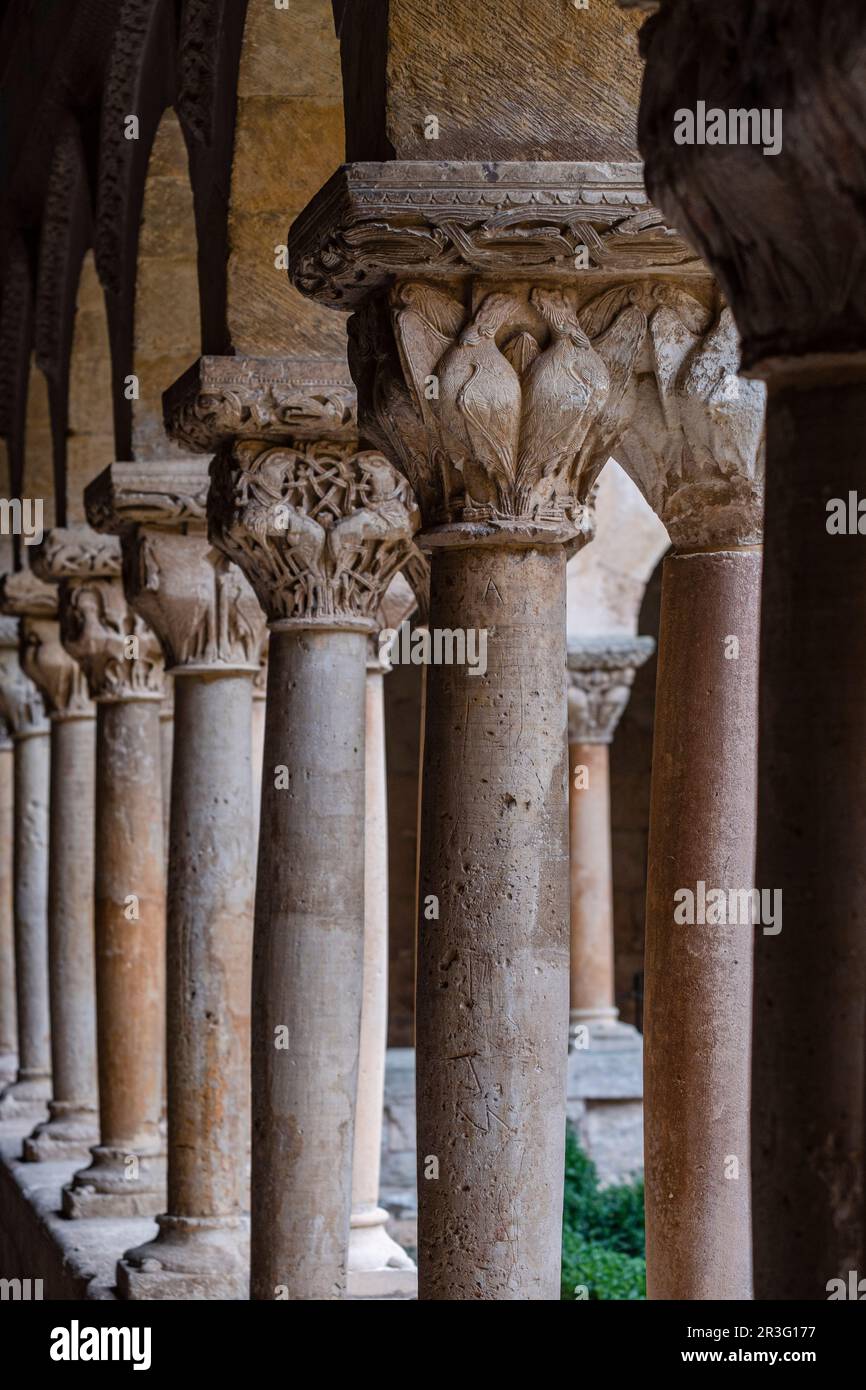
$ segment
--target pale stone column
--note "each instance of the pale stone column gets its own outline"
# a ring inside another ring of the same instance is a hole
[[[0,699],[3,713],[11,729],[14,746],[13,900],[18,1067],[15,1080],[0,1093],[0,1118],[43,1118],[51,1093],[50,1014],[48,971],[48,922],[47,918],[50,750],[50,729],[39,690],[21,668],[18,651],[5,645],[1,649]],[[13,573],[3,579],[3,586],[20,582]],[[13,610],[19,613],[20,605],[12,603]],[[24,581],[34,583],[28,573]]]
[[[25,572],[6,580],[7,596],[18,581],[23,603],[38,593],[53,616],[22,616],[22,666],[41,692],[51,721],[48,899],[48,952],[52,1071],[52,1092],[48,1121],[41,1123],[24,1142],[23,1157],[30,1161],[87,1157],[90,1146],[98,1140],[96,1023],[93,905],[94,857],[95,708],[89,698],[83,673],[60,644],[56,588]],[[34,556],[34,573],[39,574],[39,556]]]
[[[152,1215],[164,1199],[165,1160],[159,1129],[164,1051],[165,909],[159,718],[163,690],[161,653],[154,635],[128,606],[122,589],[120,544],[116,538],[100,536],[84,526],[51,532],[40,562],[43,574],[60,581],[61,636],[65,649],[83,667],[97,711],[95,870],[94,874],[99,1120],[99,1143],[92,1148],[92,1164],[76,1173],[62,1195],[63,1213],[70,1217]]]
[[[256,845],[258,841],[260,820],[267,694],[267,643],[265,643],[261,665],[253,681],[252,714],[252,797],[254,830]]]
[[[13,851],[14,829],[14,746],[5,717],[0,727],[0,1088],[13,1081],[17,1072],[17,1027],[15,993],[14,922],[13,902],[14,882]],[[17,625],[14,619],[3,617],[0,621],[0,648],[17,649]],[[3,660],[0,656],[0,709],[2,705]]]
[[[570,997],[570,1044],[575,1045],[579,1028],[594,1030],[617,1022],[614,979],[614,934],[609,772],[609,747],[630,695],[636,671],[655,650],[653,638],[612,635],[608,637],[574,639],[567,651],[569,772],[571,970]]]
[[[249,1125],[249,1025],[254,871],[251,787],[252,682],[258,671],[266,624],[259,603],[241,572],[210,546],[204,529],[209,460],[200,458],[114,464],[88,486],[84,497],[92,524],[122,535],[125,592],[134,610],[158,635],[174,690],[174,751],[171,784],[171,824],[167,904],[168,1211],[158,1217],[158,1238],[127,1252],[118,1265],[118,1290],[127,1299],[234,1299],[247,1297],[248,1255],[242,1218],[247,1196],[245,1158]]]
[[[753,923],[758,638],[763,498],[764,387],[738,379],[739,342],[729,308],[706,309],[683,296],[677,305],[661,307],[651,316],[647,371],[637,381],[630,424],[616,455],[665,524],[674,547],[663,571],[648,860],[644,1021],[645,1057],[645,1151],[648,1296],[657,1299],[745,1299],[751,1297],[749,1157],[749,1082],[753,946],[761,928]],[[710,891],[726,908],[704,921],[698,905]]]
[[[204,358],[168,393],[167,412],[175,433],[186,443],[212,449],[219,444],[209,502],[211,540],[244,570],[268,616],[270,632],[262,807],[253,952],[251,1296],[255,1299],[335,1299],[345,1290],[363,968],[364,907],[365,713],[366,649],[386,586],[409,553],[415,513],[409,489],[380,454],[358,450],[353,434],[351,386],[340,363],[267,362]]]
[[[489,635],[484,673],[467,665],[431,664],[427,674],[418,930],[417,1067],[419,1207],[419,1292],[422,1299],[552,1300],[559,1297],[569,978],[565,637],[565,551],[591,532],[589,493],[620,429],[622,398],[645,337],[652,291],[636,278],[611,279],[601,294],[588,257],[615,270],[622,201],[647,209],[636,167],[619,165],[423,162],[344,165],[290,231],[291,273],[297,288],[334,307],[357,309],[348,329],[364,437],[381,444],[413,483],[425,522],[419,543],[432,554],[430,629]],[[669,229],[659,243],[629,241],[629,268],[652,272],[679,259],[683,277],[709,278]],[[520,226],[499,219],[516,198]],[[659,303],[681,293],[672,283],[658,287]]]
[[[174,694],[173,681],[167,673],[164,678],[166,692],[160,708],[160,753],[162,800],[164,824],[164,844],[166,865],[169,857],[170,819],[171,789],[174,736]]]
[[[365,711],[365,779],[366,791],[365,842],[363,983],[352,1183],[352,1207],[348,1257],[348,1293],[356,1297],[410,1297],[417,1291],[417,1275],[413,1261],[385,1230],[389,1215],[379,1204],[379,1197],[388,1005],[388,883],[387,796],[385,744],[384,675],[391,669],[386,657],[371,638],[368,650]],[[388,626],[398,628],[402,613],[388,619]]]

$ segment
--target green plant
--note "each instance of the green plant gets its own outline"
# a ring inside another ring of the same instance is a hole
[[[602,1300],[645,1299],[644,1189],[642,1179],[601,1189],[596,1166],[580,1147],[571,1128],[566,1132],[561,1299],[575,1301],[577,1288],[586,1289],[585,1297]]]

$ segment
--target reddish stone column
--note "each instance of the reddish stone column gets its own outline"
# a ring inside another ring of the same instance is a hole
[[[609,770],[609,747],[627,702],[637,669],[650,657],[655,645],[652,638],[614,636],[573,640],[568,646],[568,702],[571,928],[570,1041],[575,1044],[578,1030],[613,1024],[618,1019],[614,982],[614,939]]]
[[[0,1089],[14,1080],[17,1070],[17,1025],[15,995],[14,922],[13,904],[14,882],[13,849],[14,827],[14,745],[5,716],[0,729]],[[13,654],[17,651],[17,624],[14,619],[3,617],[0,621],[0,649]],[[3,705],[2,684],[5,661],[0,656],[0,709]]]
[[[159,723],[163,687],[161,654],[154,636],[128,606],[120,582],[120,542],[82,528],[58,534],[56,548],[45,557],[45,571],[60,577],[61,636],[66,650],[84,669],[97,710],[95,903],[95,936],[100,1136],[89,1166],[77,1172],[62,1194],[63,1212],[67,1217],[153,1215],[164,1200],[165,1161],[160,1128],[165,1020],[165,888]]]
[[[168,412],[177,436],[194,445],[219,446],[209,500],[211,540],[244,571],[267,614],[270,632],[261,819],[253,949],[251,1297],[255,1299],[339,1299],[345,1290],[363,971],[365,767],[365,695],[367,638],[378,626],[376,614],[391,578],[408,556],[415,519],[410,490],[381,455],[356,449],[351,413],[322,410],[319,420],[304,419],[310,400],[343,396],[346,369],[337,363],[266,363],[204,358],[168,395]],[[284,419],[296,419],[299,438],[289,437]],[[237,399],[256,400],[256,410],[237,410]],[[229,381],[241,377],[242,393]]]
[[[118,1267],[118,1291],[126,1299],[235,1299],[247,1296],[248,1248],[242,1217],[249,1198],[245,1164],[249,1127],[249,1022],[254,872],[251,758],[252,682],[258,671],[266,624],[259,603],[240,571],[210,546],[204,529],[209,460],[199,458],[114,464],[86,488],[86,505],[93,524],[122,534],[125,592],[134,610],[158,635],[175,692],[167,909],[168,1210],[158,1216],[158,1238],[126,1252]]]
[[[17,651],[3,647],[0,686],[3,713],[11,728],[14,746],[13,914],[14,920],[16,1008],[18,1038],[16,1079],[0,1093],[0,1118],[42,1119],[51,1091],[47,923],[49,772],[50,762],[49,726],[40,694],[32,681],[22,672]]]

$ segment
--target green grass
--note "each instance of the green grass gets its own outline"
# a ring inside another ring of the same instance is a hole
[[[580,1148],[571,1128],[566,1133],[561,1292],[562,1300],[577,1301],[576,1289],[584,1288],[588,1291],[580,1296],[601,1300],[638,1300],[646,1297],[644,1217],[644,1189],[642,1179],[601,1189],[595,1164]]]

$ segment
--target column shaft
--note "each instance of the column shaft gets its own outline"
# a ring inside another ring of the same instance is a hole
[[[54,716],[51,723],[50,842],[48,897],[51,1035],[53,1092],[49,1107],[51,1118],[24,1142],[24,1157],[35,1160],[64,1155],[86,1157],[89,1146],[97,1140],[97,1059],[93,904],[94,872],[95,721],[93,716],[67,718]]]
[[[14,825],[14,746],[10,740],[0,743],[0,1086],[13,1081],[17,1070],[17,1021],[16,1017],[13,891],[14,880],[13,855]]]
[[[490,546],[432,553],[430,628],[488,629],[487,671],[473,676],[466,665],[431,665],[428,673],[421,841],[417,1016],[417,1069],[420,1297],[424,1299],[558,1299],[559,1293],[569,976],[565,662],[565,556],[562,547],[513,549]],[[438,903],[438,917],[428,916],[432,898]]]
[[[572,1027],[594,1020],[616,1018],[614,979],[612,867],[611,861],[609,774],[609,749],[607,744],[571,742],[569,746],[569,791],[571,919],[571,959],[570,1016]],[[587,785],[576,787],[574,774],[582,767],[587,769]]]
[[[344,1288],[350,1211],[354,1116],[361,1003],[364,917],[364,748],[366,631],[308,630],[271,633],[254,941],[252,1050],[253,1098],[251,1294],[254,1299],[339,1299]]]
[[[749,1083],[752,956],[755,929],[750,925],[676,923],[677,890],[747,890],[754,888],[755,786],[760,550],[750,550],[669,556],[664,566],[658,667],[648,863],[645,999],[645,1136],[648,1296],[654,1299],[746,1299],[751,1297],[749,1202]],[[732,635],[740,642],[738,659],[726,659],[726,642]]]

